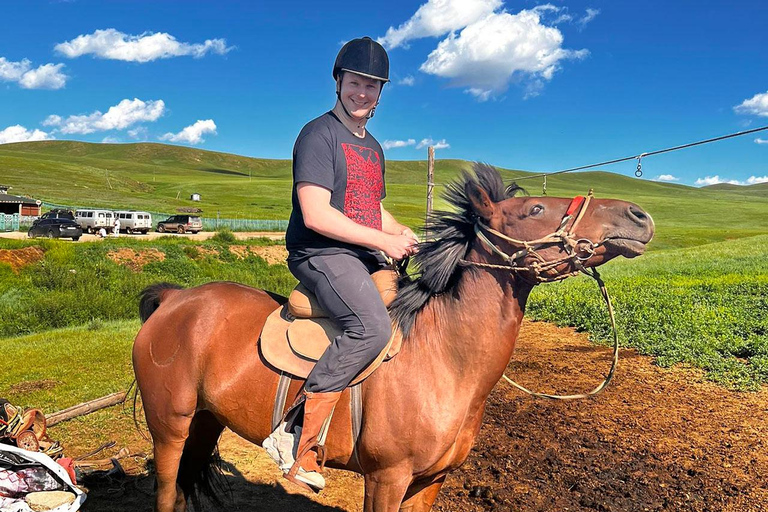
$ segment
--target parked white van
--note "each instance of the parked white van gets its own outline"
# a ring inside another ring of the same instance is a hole
[[[141,211],[115,211],[114,213],[116,217],[120,222],[120,230],[129,233],[141,232],[142,234],[146,234],[152,227],[152,219],[150,213]]]
[[[85,231],[89,233],[93,233],[103,226],[108,232],[114,227],[114,216],[112,211],[108,210],[83,209],[75,211],[75,220],[81,227]]]

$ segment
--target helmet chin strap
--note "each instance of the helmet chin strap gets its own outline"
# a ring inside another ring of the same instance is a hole
[[[339,89],[336,90],[337,97],[342,107],[343,111],[347,117],[354,121],[358,122],[364,120],[369,120],[374,117],[376,108],[378,106],[381,93],[381,88],[379,92],[379,97],[377,98],[376,103],[366,116],[360,117],[353,116],[348,110],[345,106],[341,98]]]

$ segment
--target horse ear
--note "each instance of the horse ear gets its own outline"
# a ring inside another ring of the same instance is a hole
[[[493,215],[495,208],[494,202],[491,199],[486,191],[475,183],[469,181],[465,186],[465,190],[469,199],[474,212],[480,217],[488,221]]]

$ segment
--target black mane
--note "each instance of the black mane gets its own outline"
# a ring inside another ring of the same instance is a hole
[[[456,211],[435,211],[429,217],[425,235],[427,241],[420,244],[418,253],[412,257],[412,261],[417,267],[417,272],[414,277],[405,276],[400,280],[398,293],[390,309],[404,336],[408,336],[417,315],[433,296],[448,292],[456,285],[464,268],[459,266],[459,260],[464,257],[475,238],[474,227],[477,218],[473,210],[466,190],[469,183],[484,189],[495,203],[525,191],[515,183],[506,188],[497,169],[487,164],[474,163],[472,173],[464,171],[460,179],[447,185],[443,197]]]

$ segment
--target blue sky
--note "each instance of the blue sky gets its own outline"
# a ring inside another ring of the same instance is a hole
[[[428,142],[437,145],[437,157],[485,161],[503,167],[546,172],[647,152],[768,124],[768,4],[764,1],[554,1],[450,0],[365,2],[331,1],[192,2],[134,1],[7,1],[0,7],[0,142],[51,138],[103,142],[165,142],[264,158],[289,158],[297,132],[308,121],[332,107],[335,97],[330,67],[342,42],[364,35],[380,39],[390,51],[392,84],[385,87],[378,111],[368,128],[385,146],[387,159],[424,159]],[[690,185],[726,181],[749,183],[768,181],[768,131],[643,160],[644,179],[664,179]],[[610,171],[632,176],[633,162],[603,168]]]

